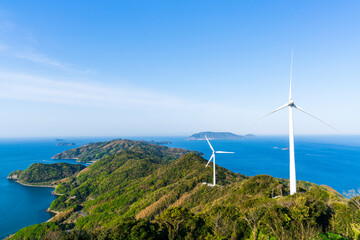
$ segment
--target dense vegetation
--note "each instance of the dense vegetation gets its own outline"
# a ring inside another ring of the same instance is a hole
[[[8,179],[12,179],[24,184],[37,185],[51,185],[55,181],[63,179],[72,176],[80,171],[86,167],[80,164],[59,163],[51,164],[33,163],[30,167],[23,171],[21,170],[17,170],[9,174]]]
[[[135,141],[123,139],[118,140],[114,140],[103,142],[91,143],[77,148],[71,149],[55,155],[52,159],[77,159],[78,162],[86,162],[95,161],[104,157],[114,155],[126,150],[131,150],[135,152],[146,153],[150,153],[159,157],[164,161],[168,161],[173,160],[193,151],[177,148],[170,148],[163,146],[158,145],[151,142],[139,141]]]
[[[212,187],[202,183],[212,181],[212,168],[204,168],[207,161],[193,152],[169,162],[169,155],[163,156],[153,152],[127,150],[105,157],[84,169],[76,176],[68,178],[54,190],[61,195],[50,206],[51,210],[60,212],[50,222],[34,225],[23,229],[13,235],[11,239],[360,239],[360,205],[357,196],[349,201],[329,187],[316,185],[308,182],[298,181],[298,194],[289,196],[288,181],[265,175],[250,177],[231,172],[221,167],[217,166],[217,177],[219,185]]]

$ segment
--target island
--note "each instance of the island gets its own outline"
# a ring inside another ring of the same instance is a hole
[[[56,168],[64,179],[55,178],[58,183],[54,191],[59,195],[50,205],[49,210],[57,214],[47,222],[25,227],[10,237],[11,239],[226,239],[357,239],[359,235],[359,198],[347,199],[330,187],[303,181],[297,181],[298,192],[294,195],[289,195],[289,179],[276,178],[268,175],[247,176],[232,172],[225,168],[216,165],[218,185],[212,186],[204,184],[212,181],[213,174],[212,167],[205,168],[207,160],[195,153],[185,150],[167,148],[163,146],[128,140],[116,140],[106,142],[88,144],[60,156],[64,156],[95,160],[94,163],[74,174],[64,174],[65,168],[37,166],[30,166],[26,171],[40,174],[31,174],[40,178],[31,180],[32,183],[53,181],[45,175],[56,176],[50,173]],[[21,172],[10,174],[14,178],[21,178]],[[35,170],[39,168],[45,171]]]
[[[245,137],[248,138],[254,138],[257,137],[253,134],[246,134]]]
[[[209,132],[202,132],[194,134],[187,138],[185,139],[188,140],[205,140],[205,135],[208,139],[213,140],[228,140],[239,139],[243,139],[247,137],[254,137],[254,135],[249,134],[245,136],[239,135],[234,134],[230,132],[211,132],[207,131]]]
[[[173,142],[167,141],[156,141],[152,140],[150,141],[140,140],[147,143],[148,143],[160,145],[168,145],[172,143]]]
[[[74,146],[77,144],[74,143],[60,142],[56,145],[59,146]]]

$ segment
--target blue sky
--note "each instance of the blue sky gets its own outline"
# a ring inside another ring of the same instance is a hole
[[[339,129],[342,134],[360,134],[359,92],[360,40],[360,3],[355,1],[100,1],[1,1],[0,6],[0,104],[2,116],[0,120],[0,137],[91,136],[133,136],[186,135],[205,130],[229,131],[241,134],[287,134],[287,110],[258,121],[259,117],[285,103],[288,96],[291,48],[294,50],[293,93],[295,103]],[[295,117],[295,134],[337,134],[333,130],[297,111]]]

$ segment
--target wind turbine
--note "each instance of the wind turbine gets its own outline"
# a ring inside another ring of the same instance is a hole
[[[296,193],[296,176],[295,165],[294,144],[294,134],[293,113],[293,108],[295,108],[305,113],[321,122],[326,125],[336,130],[338,130],[318,118],[314,116],[302,108],[295,104],[292,98],[292,80],[293,58],[293,51],[292,49],[291,58],[291,65],[290,82],[289,99],[287,103],[283,105],[271,112],[259,119],[261,119],[267,116],[284,108],[288,107],[289,109],[289,143],[290,165],[290,193],[291,195],[295,193]]]
[[[211,186],[215,186],[216,184],[216,180],[215,163],[215,155],[218,153],[233,154],[234,152],[219,151],[215,151],[211,144],[210,143],[206,135],[205,136],[205,137],[212,151],[212,154],[208,162],[205,167],[206,168],[208,166],[212,159],[213,159],[213,185]]]

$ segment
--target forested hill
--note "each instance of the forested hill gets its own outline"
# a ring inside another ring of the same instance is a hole
[[[59,213],[48,222],[27,227],[14,234],[11,239],[347,239],[358,239],[360,232],[360,214],[355,199],[348,201],[331,188],[300,181],[298,183],[298,194],[288,196],[289,189],[287,181],[266,175],[248,177],[217,166],[216,170],[218,185],[214,187],[209,186],[203,182],[212,182],[212,167],[205,168],[206,160],[194,153],[187,154],[173,161],[165,161],[156,152],[125,150],[113,155],[102,158],[83,170],[77,175],[64,179],[55,190],[60,196],[50,205],[50,209]]]
[[[9,174],[8,179],[15,180],[22,184],[37,186],[51,186],[55,185],[57,180],[60,180],[65,178],[70,177],[76,174],[86,167],[79,164],[59,163],[51,164],[35,163],[29,166],[26,170],[17,170]]]
[[[160,157],[162,161],[167,161],[175,159],[180,157],[186,154],[194,151],[189,151],[184,149],[176,148],[169,148],[165,146],[158,145],[143,141],[137,141],[121,139],[103,142],[91,143],[77,148],[71,149],[55,155],[52,159],[77,159],[78,162],[86,162],[95,161],[99,159],[104,157],[113,155],[125,150],[131,150],[135,152],[146,153]],[[195,152],[200,155],[202,153]]]

